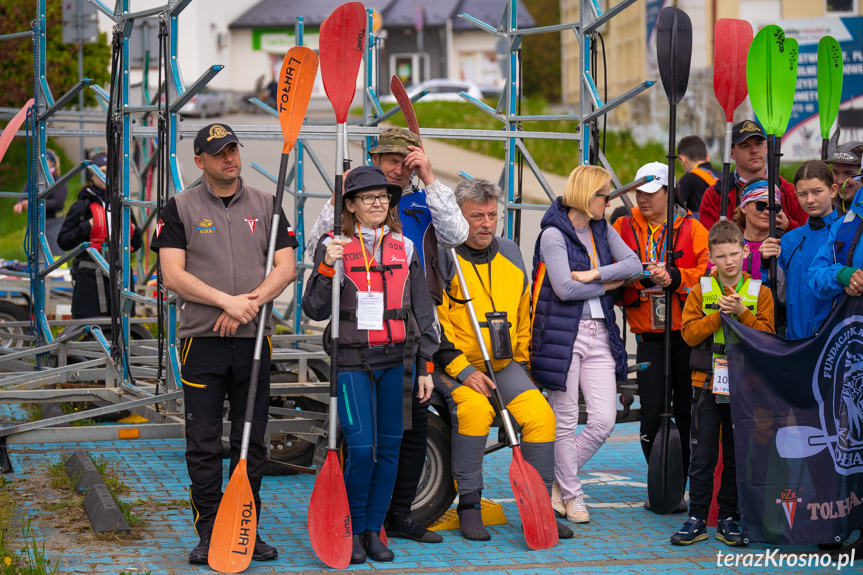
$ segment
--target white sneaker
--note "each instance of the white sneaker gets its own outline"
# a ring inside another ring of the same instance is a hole
[[[586,523],[590,521],[589,515],[583,500],[583,496],[576,496],[566,502],[565,510],[567,520],[572,523]]]
[[[561,517],[565,517],[567,515],[566,511],[566,507],[563,502],[559,485],[553,484],[551,492],[551,499],[552,507],[557,516]]]

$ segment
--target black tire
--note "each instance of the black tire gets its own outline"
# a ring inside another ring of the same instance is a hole
[[[452,476],[451,465],[451,428],[438,414],[430,413],[428,430],[427,453],[416,497],[412,506],[412,518],[422,525],[428,527],[440,518],[451,506],[457,494]]]
[[[0,301],[0,347],[13,348],[22,348],[28,346],[29,342],[9,336],[12,334],[21,335],[28,333],[29,329],[22,327],[15,328],[9,327],[3,327],[2,323],[6,321],[27,321],[29,317],[29,311],[23,307],[8,301]]]
[[[315,444],[296,436],[289,434],[269,434],[268,439],[268,459],[264,467],[264,475],[291,475],[297,472],[293,469],[281,465],[285,463],[296,466],[309,467],[312,463],[315,451]],[[293,408],[299,411],[318,412],[327,412],[327,405],[306,397],[298,396],[273,396],[271,400],[271,405],[287,408]],[[276,372],[271,375],[271,383],[292,383],[297,381],[297,374],[292,372]]]

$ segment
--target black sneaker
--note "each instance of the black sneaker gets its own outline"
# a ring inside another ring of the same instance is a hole
[[[571,528],[560,521],[556,521],[557,530],[558,534],[558,538],[562,540],[567,539],[574,537],[574,533]]]
[[[748,544],[748,539],[741,530],[734,519],[732,517],[728,517],[719,521],[717,526],[716,539],[731,547],[744,546]]]
[[[425,543],[439,543],[443,541],[442,535],[432,532],[413,520],[409,515],[391,514],[388,518],[386,524],[386,532],[388,537],[412,539],[412,540]]]
[[[253,552],[252,559],[256,561],[268,561],[276,559],[278,556],[278,551],[276,548],[265,543],[259,535],[256,535],[256,539]]]
[[[209,551],[211,533],[207,532],[201,536],[199,544],[190,552],[188,560],[189,564],[204,565],[208,565],[208,549]]]
[[[689,518],[677,532],[672,535],[670,540],[673,545],[689,545],[699,541],[705,540],[708,536],[706,532],[706,523],[694,515]]]

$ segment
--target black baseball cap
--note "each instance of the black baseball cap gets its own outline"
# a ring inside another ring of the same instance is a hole
[[[375,166],[360,166],[350,171],[344,180],[344,184],[343,199],[363,191],[378,189],[385,189],[388,193],[392,195],[391,206],[398,204],[402,194],[402,190],[400,186],[390,183],[380,168]]]
[[[199,130],[194,140],[194,152],[196,156],[206,153],[213,155],[217,154],[228,144],[234,142],[242,146],[231,128],[227,124],[213,123]]]
[[[759,137],[766,140],[766,136],[763,130],[759,124],[752,120],[746,119],[734,125],[732,131],[732,145],[738,145],[750,137]]]

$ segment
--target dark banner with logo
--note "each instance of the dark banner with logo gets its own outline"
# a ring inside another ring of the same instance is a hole
[[[775,335],[747,328],[723,314],[727,345],[739,500],[743,528],[751,540],[766,543],[825,543],[847,539],[854,529],[863,526],[863,297],[845,297],[836,307],[817,336],[805,340],[787,341]]]

